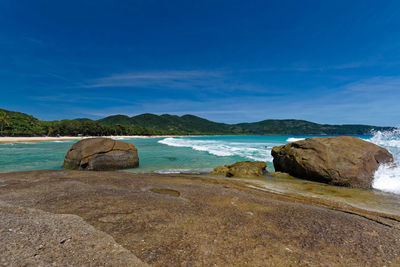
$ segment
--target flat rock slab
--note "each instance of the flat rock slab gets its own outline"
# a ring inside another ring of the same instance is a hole
[[[0,266],[111,266],[149,266],[137,258],[134,254],[121,246],[109,235],[96,229],[92,226],[88,224],[79,216],[67,214],[54,214],[35,209],[15,206],[0,202]]]
[[[245,183],[225,178],[214,179],[203,176],[136,174],[118,172],[41,171],[0,174],[0,201],[9,205],[42,210],[56,219],[71,216],[71,227],[60,224],[56,229],[66,231],[67,235],[59,235],[52,239],[50,235],[39,239],[35,238],[41,231],[27,228],[27,233],[32,233],[31,247],[38,248],[48,239],[49,245],[59,247],[62,240],[71,236],[82,239],[71,239],[64,242],[64,246],[76,241],[77,250],[73,253],[68,251],[45,261],[64,264],[64,257],[73,257],[82,246],[86,247],[83,238],[94,234],[106,240],[105,251],[110,251],[107,244],[113,244],[108,235],[132,254],[127,254],[118,247],[115,255],[126,255],[128,261],[133,254],[143,262],[156,266],[280,266],[388,266],[400,264],[400,232],[398,228],[383,224],[359,214],[331,209],[327,204],[318,206],[301,199],[261,191],[247,187]],[[7,249],[11,241],[18,242],[16,234],[8,237],[8,241],[0,240],[0,259],[9,254],[16,258],[21,257],[17,263],[34,263],[35,251],[31,249],[25,254],[20,250],[11,251]],[[16,215],[9,211],[1,210],[1,221],[11,222],[0,224],[1,234],[28,224],[34,224],[44,215],[32,213],[15,227],[9,226]],[[94,258],[92,266],[102,265],[104,261]],[[45,254],[39,257],[52,257]]]

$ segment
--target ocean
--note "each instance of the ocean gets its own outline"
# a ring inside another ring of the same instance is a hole
[[[272,147],[303,139],[311,136],[274,136],[217,136],[183,137],[150,138],[130,139],[122,140],[132,143],[138,148],[140,163],[140,168],[126,170],[132,172],[182,173],[207,173],[218,165],[231,164],[238,161],[248,160],[267,161],[268,171],[274,171],[272,161],[271,151]],[[47,169],[60,169],[66,152],[75,141],[51,141],[53,142],[0,144],[0,172],[8,172]],[[389,132],[377,132],[372,135],[356,136],[386,148],[393,154],[397,166],[381,166],[376,173],[373,184],[373,188],[400,195],[400,129]]]

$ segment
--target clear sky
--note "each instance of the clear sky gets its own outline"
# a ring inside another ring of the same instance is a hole
[[[189,113],[217,121],[228,123],[290,118],[308,120],[321,123],[356,123],[400,126],[400,1],[297,1],[186,1],[154,1],[150,0],[130,1],[108,1],[0,0],[0,107],[28,113],[45,120],[84,117],[95,119],[114,114],[134,115],[147,112],[159,114],[166,113],[181,115]]]

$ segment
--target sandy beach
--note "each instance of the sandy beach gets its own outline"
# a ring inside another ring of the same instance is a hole
[[[94,136],[87,136],[83,137],[73,136],[62,136],[60,137],[0,137],[0,144],[14,143],[37,142],[61,141],[81,140],[83,139],[96,137]],[[125,139],[146,138],[153,138],[172,137],[179,137],[174,135],[164,136],[155,135],[153,136],[144,136],[137,135],[133,136],[101,136],[104,137],[115,139]]]

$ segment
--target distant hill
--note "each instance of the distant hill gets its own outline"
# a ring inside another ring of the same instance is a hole
[[[6,115],[8,120],[4,121],[5,122],[0,121],[0,124],[3,124],[4,131],[6,131],[8,135],[13,135],[20,136],[31,135],[31,133],[35,133],[36,130],[38,130],[38,126],[40,122],[39,120],[31,115],[26,114],[24,113],[0,109],[0,115],[3,111]],[[0,135],[2,134],[1,132]]]
[[[313,134],[322,134],[320,135],[328,134],[332,135],[341,134],[353,134],[357,135],[370,134],[372,130],[380,131],[385,130],[390,130],[394,127],[381,127],[366,125],[337,125],[319,124],[302,120],[265,120],[260,122],[250,123],[242,123],[234,125],[235,129],[235,132],[240,132],[252,134],[290,134],[304,135]]]
[[[147,128],[177,132],[196,133],[216,133],[225,134],[232,133],[230,129],[230,125],[222,123],[218,123],[210,121],[209,120],[192,115],[179,116],[166,114],[160,115],[147,113],[131,117],[122,115],[118,115],[107,117],[97,121],[100,123],[106,125],[112,125],[119,124],[124,125],[139,126]]]
[[[272,134],[289,135],[309,135],[314,134],[323,135],[356,134],[354,135],[370,134],[372,130],[390,130],[394,127],[381,127],[366,125],[337,125],[319,124],[302,120],[265,120],[257,122],[249,123],[228,124],[215,122],[199,117],[192,115],[186,115],[180,116],[166,114],[158,115],[147,113],[131,117],[124,115],[114,115],[96,121],[86,118],[82,118],[71,120],[68,119],[59,121],[41,121],[31,115],[23,113],[0,109],[0,113],[4,111],[7,115],[8,124],[3,124],[3,131],[0,135],[23,136],[52,135],[76,135],[80,134],[93,136],[100,135],[166,135],[171,134],[182,135],[195,134],[246,135],[244,134],[253,135],[257,134],[264,135]]]
[[[188,133],[209,134],[296,134],[300,135],[309,134],[368,134],[373,130],[389,130],[393,127],[381,127],[366,125],[337,125],[319,124],[302,120],[265,120],[258,122],[250,123],[228,124],[215,122],[192,115],[187,115],[179,116],[166,114],[158,115],[147,113],[131,117],[123,115],[117,115],[111,116],[98,120],[99,123],[106,125],[114,125],[118,124],[123,125],[139,126],[153,129],[184,132]]]

